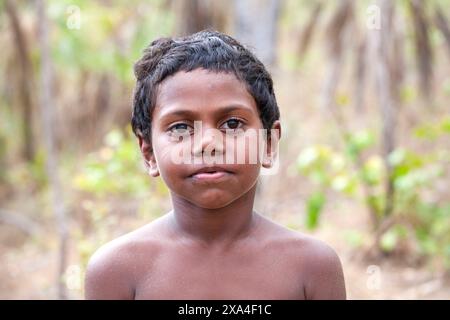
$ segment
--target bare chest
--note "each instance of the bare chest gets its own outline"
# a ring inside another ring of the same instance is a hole
[[[208,254],[197,252],[175,250],[166,252],[154,260],[139,266],[141,270],[136,286],[135,299],[253,299],[258,300],[269,299],[304,299],[301,272],[285,257],[274,254],[264,254],[253,252],[240,252],[232,254]]]

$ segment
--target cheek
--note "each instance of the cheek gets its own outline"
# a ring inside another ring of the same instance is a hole
[[[242,165],[246,166],[251,165],[260,165],[261,163],[262,156],[265,150],[265,142],[263,138],[257,135],[259,133],[249,133],[248,131],[244,134],[239,136],[233,137],[227,137],[225,141],[226,155],[227,163],[232,160],[234,164]]]
[[[154,144],[154,152],[156,160],[161,177],[170,188],[179,179],[185,174],[183,167],[178,157],[185,148],[184,148],[182,143],[175,143],[167,137],[163,136],[157,140]]]

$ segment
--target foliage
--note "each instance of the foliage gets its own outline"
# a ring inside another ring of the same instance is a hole
[[[109,194],[140,195],[149,189],[148,176],[143,172],[143,168],[137,165],[142,162],[137,143],[131,136],[131,134],[125,135],[118,129],[109,132],[104,139],[104,145],[96,151],[87,155],[81,166],[81,170],[74,178],[74,183],[76,188],[100,197]]]
[[[317,188],[306,201],[306,227],[317,228],[320,214],[328,190],[333,190],[362,201],[376,216],[378,225],[382,225],[389,217],[385,216],[386,194],[385,187],[388,176],[388,167],[392,168],[391,177],[394,188],[394,216],[400,221],[381,233],[380,248],[388,252],[394,250],[400,239],[407,236],[407,228],[412,229],[422,254],[439,256],[450,268],[450,203],[440,199],[436,185],[444,180],[449,173],[450,151],[437,148],[431,152],[419,153],[404,147],[397,148],[389,155],[386,162],[381,155],[371,154],[362,162],[363,152],[367,152],[375,143],[374,135],[368,130],[348,134],[344,152],[337,151],[326,145],[311,146],[303,150],[298,157],[297,166],[300,173],[309,178]],[[414,132],[416,137],[422,139],[430,139],[449,138],[450,118],[446,117],[437,123],[425,124],[416,128]]]
[[[102,244],[121,234],[118,227],[120,213],[113,206],[118,201],[123,202],[131,197],[136,204],[136,215],[146,223],[162,213],[161,201],[168,196],[167,189],[161,179],[153,179],[145,172],[142,159],[137,142],[131,131],[131,126],[124,132],[118,129],[111,130],[105,137],[103,146],[96,151],[88,154],[79,167],[72,180],[75,190],[85,194],[80,195],[81,209],[88,214],[84,219],[94,229],[91,238],[87,238],[81,229],[75,231],[74,235],[77,240],[77,245],[81,260],[85,264],[92,253]]]
[[[56,63],[67,71],[77,72],[84,70],[100,73],[106,72],[114,74],[121,80],[128,83],[133,82],[132,64],[139,56],[150,40],[168,33],[173,29],[173,18],[170,12],[162,8],[163,1],[155,0],[144,3],[133,1],[134,5],[128,2],[114,1],[114,5],[106,6],[97,2],[83,0],[73,1],[52,1],[49,5],[49,12],[55,24],[53,55]],[[146,12],[152,12],[152,14],[144,17]],[[75,24],[79,18],[79,27]],[[90,33],[89,30],[96,30]]]

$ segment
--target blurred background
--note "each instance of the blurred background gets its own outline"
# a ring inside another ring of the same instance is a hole
[[[342,260],[349,299],[450,299],[450,0],[339,0],[334,1],[278,0],[239,0],[231,1],[197,0],[0,0],[0,299],[82,299],[84,270],[89,257],[99,246],[152,220],[170,210],[168,191],[160,179],[151,178],[146,174],[136,141],[130,127],[132,89],[134,85],[133,64],[151,41],[158,37],[184,35],[210,27],[228,33],[249,46],[271,71],[280,108],[283,131],[280,149],[280,169],[277,175],[261,177],[256,206],[259,212],[288,227],[320,238],[335,248]]]

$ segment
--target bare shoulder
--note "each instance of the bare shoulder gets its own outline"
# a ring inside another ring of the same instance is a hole
[[[134,295],[136,280],[142,260],[140,257],[145,257],[149,259],[158,252],[158,243],[154,234],[160,219],[154,221],[138,229],[113,240],[100,247],[90,258],[86,269],[85,280],[85,299],[134,299]]]
[[[292,262],[298,266],[298,270],[302,273],[303,284],[305,295],[307,299],[346,299],[345,282],[341,263],[339,258],[334,249],[324,242],[313,237],[293,230],[288,229],[274,222],[268,221],[270,238],[277,240],[272,243],[277,243],[277,250],[283,252]]]
[[[309,236],[303,235],[303,248],[300,253],[302,260],[302,269],[306,276],[304,286],[305,292],[307,299],[346,299],[346,294],[344,276],[340,260],[334,249],[322,241]]]

